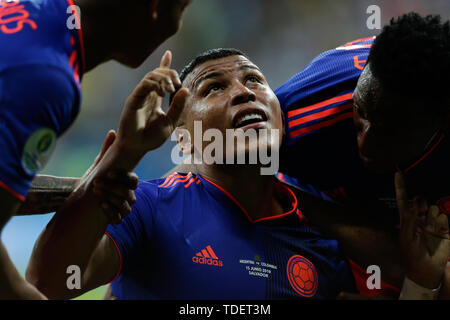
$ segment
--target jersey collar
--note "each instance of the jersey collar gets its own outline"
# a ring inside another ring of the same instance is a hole
[[[198,176],[202,181],[207,189],[215,195],[221,198],[226,198],[234,203],[244,214],[251,223],[256,223],[270,220],[279,219],[288,216],[293,213],[296,213],[301,219],[301,213],[298,207],[298,200],[295,194],[287,185],[283,183],[278,180],[276,180],[274,189],[276,194],[283,196],[288,197],[291,204],[291,209],[284,213],[277,215],[269,217],[265,217],[260,219],[253,220],[245,209],[236,198],[232,196],[229,192],[217,184],[202,176],[198,174]]]

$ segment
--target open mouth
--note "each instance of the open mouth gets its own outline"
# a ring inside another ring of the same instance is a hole
[[[237,114],[234,121],[233,122],[233,127],[237,129],[258,124],[264,122],[268,120],[266,115],[262,110],[258,110],[254,109],[252,110],[246,110]]]

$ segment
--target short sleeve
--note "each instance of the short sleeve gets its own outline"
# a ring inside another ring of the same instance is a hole
[[[112,225],[108,226],[106,233],[113,241],[118,251],[121,261],[122,268],[126,268],[128,262],[142,247],[145,241],[151,234],[153,225],[154,217],[158,194],[157,186],[150,183],[140,182],[140,186],[135,193],[137,202],[132,207],[132,211],[124,220],[120,225]]]
[[[57,138],[68,128],[73,121],[79,109],[80,94],[79,89],[73,79],[65,71],[53,66],[35,65],[29,65],[10,68],[0,72],[0,133],[0,150],[2,150],[2,157],[0,157],[0,181],[5,188],[21,199],[25,198],[34,175],[44,167],[52,152]]]

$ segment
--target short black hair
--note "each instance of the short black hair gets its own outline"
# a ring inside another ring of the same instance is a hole
[[[450,26],[449,22],[442,23],[440,15],[431,15],[423,16],[412,12],[391,20],[389,25],[385,26],[379,36],[376,37],[368,58],[373,75],[379,80],[381,85],[386,89],[424,101],[438,101],[433,107],[436,112],[448,111],[448,106],[441,102],[449,101],[450,93],[449,87],[450,81]]]
[[[180,73],[180,78],[181,84],[185,80],[188,75],[198,66],[208,61],[237,55],[242,56],[248,58],[248,56],[240,50],[232,48],[218,48],[214,49],[210,49],[198,55],[185,66]],[[171,102],[178,90],[170,96],[170,102]]]

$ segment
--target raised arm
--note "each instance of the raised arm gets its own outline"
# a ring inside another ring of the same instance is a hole
[[[167,71],[170,67],[171,53],[167,52],[162,59],[160,68],[148,73],[127,100],[120,121],[118,136],[99,163],[82,182],[77,189],[57,212],[39,238],[34,249],[27,272],[27,279],[50,298],[62,299],[75,297],[112,280],[119,267],[119,258],[113,242],[104,234],[110,221],[103,213],[104,208],[97,197],[104,192],[105,185],[116,186],[116,208],[131,211],[130,205],[135,199],[132,191],[136,186],[127,185],[119,181],[125,181],[119,175],[129,175],[146,153],[161,146],[167,139],[174,129],[188,94],[187,90],[180,90],[174,98],[167,114],[162,111],[161,106],[163,92],[175,92],[167,84],[169,79],[176,85],[180,85],[177,74]],[[68,266],[77,266],[81,271],[81,289],[71,290],[66,286]],[[110,176],[112,171],[116,176]]]

